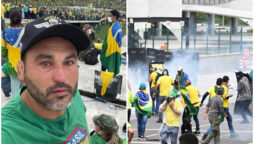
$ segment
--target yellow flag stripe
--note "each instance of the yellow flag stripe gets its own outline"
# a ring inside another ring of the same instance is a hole
[[[15,47],[7,43],[6,44],[6,48],[8,51],[8,59],[9,61],[12,65],[15,70],[16,72],[17,70],[17,64],[18,62],[21,58],[21,54],[20,49],[19,47]],[[5,45],[5,41],[2,37],[1,40],[1,45]]]
[[[107,49],[105,57],[107,57],[116,52],[119,52],[121,55],[121,49],[118,44],[114,38],[112,34],[112,26],[111,26],[108,32],[107,43]]]

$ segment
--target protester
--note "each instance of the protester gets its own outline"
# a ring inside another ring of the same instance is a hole
[[[194,133],[195,134],[200,134],[200,130],[198,117],[199,107],[200,106],[199,99],[199,91],[195,86],[191,85],[191,81],[190,80],[186,80],[185,86],[189,94],[189,98],[191,103],[193,104],[197,111],[197,112],[194,116],[193,114],[193,118],[194,120],[196,125],[196,129]]]
[[[202,107],[204,101],[208,95],[210,95],[209,100],[210,101],[215,95],[216,97],[216,92],[220,86],[221,87],[222,87],[223,79],[221,78],[217,78],[216,82],[216,86],[213,86],[209,88],[207,92],[203,95],[201,102],[200,107]],[[202,140],[206,139],[206,138],[212,129],[212,126],[210,126],[204,134],[203,133]]]
[[[177,144],[177,140],[179,128],[179,122],[181,114],[182,109],[182,105],[180,101],[178,100],[176,100],[176,95],[174,92],[170,92],[168,96],[161,106],[160,107],[160,112],[165,112],[165,117],[164,122],[160,131],[160,139],[162,144],[167,144],[167,143],[169,136],[171,140],[171,144]]]
[[[96,49],[93,42],[91,41],[95,39],[95,36],[94,31],[92,26],[88,24],[86,24],[83,26],[83,30],[85,33],[89,38],[91,42],[90,43],[89,47],[83,51],[79,54],[79,58],[80,60],[85,62],[85,63],[90,65],[94,65],[98,63],[98,57],[97,59],[99,52],[100,51]]]
[[[223,87],[225,91],[224,92],[223,99],[223,103],[224,111],[227,115],[229,117],[225,118],[227,119],[228,126],[230,131],[230,137],[234,137],[238,136],[235,132],[233,127],[231,113],[230,115],[229,108],[229,98],[230,98],[234,95],[232,94],[228,94],[228,87],[230,86],[229,83],[229,78],[228,76],[224,76],[223,79],[222,87]]]
[[[152,97],[153,102],[152,107],[152,115],[153,115],[157,116],[159,113],[159,97],[160,99],[159,94],[159,90],[157,89],[156,93],[155,91],[155,96],[153,96],[154,90],[156,83],[157,82],[159,77],[161,76],[163,68],[162,66],[158,66],[156,69],[156,71],[152,72],[149,76],[149,82],[151,85],[150,90],[150,94]]]
[[[134,102],[133,95],[131,91],[130,83],[128,81],[128,96],[127,101],[128,115],[127,113],[128,117],[128,122],[130,122],[131,112],[131,103],[133,103]]]
[[[236,114],[240,114],[242,116],[243,120],[243,121],[239,123],[245,124],[243,123],[249,123],[248,119],[246,115],[246,114],[252,117],[252,113],[249,108],[249,106],[251,103],[252,98],[251,91],[250,83],[247,77],[242,74],[244,73],[240,72],[239,75],[240,75],[240,79],[237,86],[238,95],[236,101],[234,112]]]
[[[102,83],[102,85],[101,96],[104,97],[106,93],[106,89],[109,83],[112,80],[113,76],[114,76],[120,73],[121,57],[122,34],[122,32],[120,24],[118,20],[118,19],[120,16],[119,12],[116,10],[111,10],[109,15],[108,20],[112,24],[108,31],[108,33],[102,45],[102,50],[100,56],[100,60],[102,65],[101,68],[101,77],[102,81],[109,81],[108,83]]]
[[[108,18],[108,22],[112,23],[111,27],[109,28],[108,33],[103,43],[100,58],[102,65],[102,71],[104,71],[108,70],[108,72],[114,72],[112,73],[117,74],[120,72],[121,58],[121,53],[122,37],[122,33],[121,26],[118,20],[120,16],[119,12],[116,10],[111,10]]]
[[[176,80],[180,83],[178,84],[185,86],[185,84],[186,80],[190,80],[188,74],[186,73],[184,73],[183,69],[180,65],[177,70],[178,70],[175,80]]]
[[[226,118],[227,116],[228,115],[224,112],[223,107],[223,102],[222,98],[224,93],[224,89],[223,87],[219,87],[216,91],[216,96],[212,97],[207,105],[206,110],[204,116],[204,121],[207,117],[207,114],[209,118],[209,121],[212,126],[212,130],[211,131],[206,138],[202,143],[203,144],[209,144],[212,138],[214,138],[214,142],[215,144],[219,144],[220,142],[220,130],[221,118],[220,118],[223,114]],[[208,111],[209,111],[209,115],[208,115]]]
[[[163,74],[162,76],[158,78],[158,80],[154,89],[153,96],[154,97],[155,97],[155,93],[157,90],[159,86],[160,93],[159,91],[160,100],[160,104],[162,104],[165,100],[168,95],[171,91],[171,88],[174,82],[173,83],[173,79],[171,76],[170,77],[167,69],[164,69],[162,73]],[[159,112],[159,117],[157,121],[158,123],[162,123],[163,117],[162,112]]]
[[[10,26],[12,27],[5,30],[2,32],[2,36],[3,40],[1,44],[2,46],[2,57],[5,58],[6,58],[6,62],[8,74],[10,76],[11,84],[11,98],[13,98],[16,96],[21,85],[20,81],[17,76],[18,76],[17,71],[17,64],[20,59],[21,59],[20,54],[20,40],[23,35],[23,28],[21,23],[22,19],[20,12],[17,10],[12,10],[10,14]]]
[[[134,135],[134,131],[130,123],[128,121],[128,144],[131,144],[132,139]]]
[[[8,74],[7,69],[6,63],[2,66],[1,81],[1,86],[5,96],[8,97],[10,96],[11,89],[10,78]]]
[[[209,88],[207,92],[203,95],[200,106],[202,107],[204,101],[208,95],[210,95],[209,99],[210,99],[216,95],[216,92],[219,87],[223,87],[222,86],[223,79],[221,78],[217,78],[216,82],[216,86],[213,86]]]
[[[89,136],[89,132],[85,112],[86,114],[86,108],[77,89],[78,79],[78,60],[77,62],[78,52],[89,46],[89,40],[85,34],[77,27],[66,23],[58,17],[52,16],[46,16],[31,22],[26,25],[24,34],[21,40],[22,41],[21,54],[21,61],[18,62],[18,74],[19,78],[26,86],[21,88],[18,92],[17,96],[2,108],[1,121],[1,133],[2,143],[10,144],[11,143],[69,143],[74,141],[77,143],[91,143]],[[43,23],[51,24],[49,27],[36,28],[35,27]],[[55,23],[49,23],[53,21]]]
[[[149,117],[150,119],[152,112],[152,100],[150,96],[146,90],[146,85],[143,83],[141,83],[139,87],[139,90],[134,97],[133,107],[134,106],[136,110],[137,123],[138,137],[142,139],[146,139],[145,134],[146,124]]]
[[[93,117],[93,121],[95,125],[95,134],[94,132],[91,136],[91,140],[93,144],[124,144],[126,143],[126,139],[123,139],[119,137],[118,133],[118,129],[119,127],[114,117],[105,114],[101,114]]]
[[[193,134],[191,133],[186,133],[182,135],[179,137],[179,144],[198,144],[198,142],[199,142],[197,137]]]

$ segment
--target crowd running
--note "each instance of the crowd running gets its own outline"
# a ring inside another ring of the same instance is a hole
[[[161,123],[161,127],[159,131],[160,141],[163,144],[167,144],[170,137],[171,144],[177,144],[179,131],[181,135],[179,139],[180,143],[185,143],[189,139],[193,139],[193,143],[198,144],[197,135],[201,134],[198,116],[200,108],[203,106],[205,100],[209,94],[209,97],[205,112],[201,114],[204,120],[208,119],[207,123],[211,123],[208,129],[204,134],[200,143],[205,144],[209,144],[213,138],[216,144],[220,144],[220,125],[226,118],[230,134],[230,138],[240,137],[239,136],[234,129],[233,124],[232,117],[229,111],[229,99],[235,95],[228,92],[231,87],[229,83],[229,76],[226,75],[221,78],[217,78],[216,83],[207,90],[200,101],[200,93],[198,88],[192,85],[191,78],[180,65],[177,70],[177,74],[174,80],[169,74],[169,70],[159,64],[149,75],[148,81],[150,84],[150,93],[146,90],[149,90],[144,81],[139,87],[139,91],[133,96],[129,84],[128,99],[129,106],[128,115],[128,121],[130,126],[132,121],[129,121],[131,115],[130,104],[134,107],[136,112],[137,126],[137,132],[132,130],[128,133],[132,141],[133,133],[137,133],[138,139],[141,140],[148,140],[149,138],[145,136],[147,121],[153,116],[158,118],[157,123]],[[238,114],[242,116],[243,120],[240,124],[250,123],[247,117],[248,114],[252,118],[252,70],[250,73],[236,72],[237,82],[237,89],[238,95],[236,96],[236,101],[234,109],[234,114]],[[196,128],[193,132],[192,128],[191,121],[192,116],[194,120]],[[179,124],[182,119],[182,125]]]

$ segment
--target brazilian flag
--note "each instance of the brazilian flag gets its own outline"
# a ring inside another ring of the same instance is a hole
[[[108,29],[108,34],[105,39],[102,45],[102,49],[100,57],[101,62],[102,66],[108,70],[107,72],[101,73],[102,82],[102,89],[101,94],[103,97],[109,84],[113,77],[113,75],[119,74],[120,70],[121,60],[121,52],[122,34],[121,27],[118,21],[114,23],[113,23],[109,30]]]
[[[18,76],[17,71],[17,64],[19,60],[21,60],[20,48],[19,47],[15,47],[5,42],[5,41],[2,37],[1,40],[1,45],[2,57],[7,58],[7,61],[6,62],[8,74],[14,76]]]
[[[190,110],[190,115],[192,115],[192,116],[197,114],[197,110],[196,109],[193,105],[188,98],[187,94],[188,96],[188,92],[186,88],[187,87],[185,87],[181,85],[180,87],[180,91],[182,96],[183,97],[185,102],[188,106]]]
[[[143,115],[147,115],[149,118],[152,114],[152,99],[148,93],[146,92],[148,91],[143,91],[145,90],[137,92],[135,98],[134,96],[134,101],[133,105],[139,113]]]
[[[121,47],[122,39],[121,41],[122,34],[121,27],[118,21],[114,23],[113,23],[109,30],[108,29],[108,34],[105,39],[103,43],[100,58],[102,65],[102,66],[108,70],[108,72],[114,72],[112,73],[117,74],[120,72],[121,58]]]

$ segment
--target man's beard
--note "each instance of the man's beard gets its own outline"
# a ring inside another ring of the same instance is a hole
[[[53,86],[49,87],[46,89],[46,93],[43,93],[41,89],[39,89],[26,75],[24,79],[27,89],[30,95],[39,103],[49,109],[55,111],[59,111],[63,110],[67,108],[71,105],[72,100],[75,95],[77,88],[77,82],[76,84],[74,88],[73,88],[67,84],[63,83],[58,83]],[[59,98],[55,98],[57,99],[55,102],[53,100],[55,99],[49,100],[47,99],[48,97],[56,88],[65,88],[69,93],[69,94]],[[67,104],[66,102],[58,103],[56,102],[59,100],[63,100],[66,96],[71,95],[71,99]]]

